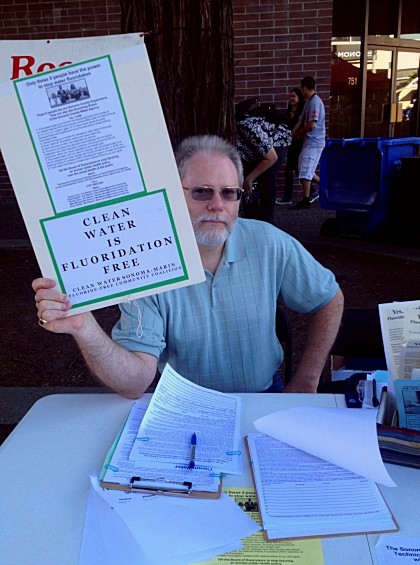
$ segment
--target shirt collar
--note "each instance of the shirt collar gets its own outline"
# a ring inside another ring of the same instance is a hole
[[[231,234],[226,242],[224,251],[224,255],[225,259],[229,262],[233,262],[241,260],[247,257],[247,250],[243,226],[244,219],[238,218]]]

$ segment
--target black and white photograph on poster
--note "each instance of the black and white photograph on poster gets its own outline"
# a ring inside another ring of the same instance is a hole
[[[110,58],[106,56],[16,81],[15,86],[46,187],[55,213],[58,213],[145,191],[144,181],[118,89]]]
[[[164,190],[147,195],[118,200],[110,204],[61,215],[42,221],[43,227],[56,270],[57,277],[63,292],[67,294],[73,306],[80,306],[111,297],[124,295],[184,280],[188,277]],[[62,236],[69,233],[73,234],[71,238]]]
[[[58,88],[55,87],[51,88],[46,88],[46,92],[48,96],[50,104],[52,108],[60,105],[79,101],[80,100],[84,100],[90,97],[88,86],[86,80],[82,79],[64,85],[60,84]]]

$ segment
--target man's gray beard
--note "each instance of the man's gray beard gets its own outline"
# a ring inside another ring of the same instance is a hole
[[[211,247],[215,247],[225,243],[232,232],[237,219],[232,220],[231,218],[224,215],[204,215],[196,218],[192,223],[197,243],[204,246]],[[208,220],[216,220],[225,222],[225,227],[221,232],[220,226],[211,228],[208,224],[206,228],[200,225],[201,221],[205,221]]]

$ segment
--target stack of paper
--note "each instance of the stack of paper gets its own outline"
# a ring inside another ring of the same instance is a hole
[[[380,304],[379,309],[381,328],[388,369],[390,376],[388,384],[388,409],[394,411],[398,409],[398,426],[420,430],[420,300],[415,301],[399,302]],[[394,424],[397,420],[388,418],[385,423]]]
[[[420,368],[420,300],[414,301],[396,302],[379,305],[379,311],[382,335],[387,363],[388,369],[393,380],[400,379],[412,379],[413,369]]]
[[[242,457],[240,449],[240,410],[241,402],[239,397],[214,391],[198,386],[183,378],[167,364],[149,406],[141,399],[134,403],[125,425],[110,450],[100,476],[102,486],[110,488],[128,488],[132,477],[140,477],[140,481],[136,481],[135,487],[180,489],[183,482],[192,482],[192,495],[205,496],[209,493],[220,493],[222,473],[242,473]],[[196,434],[195,464],[193,469],[188,468],[191,460],[191,435]]]
[[[237,396],[208,389],[195,384],[182,377],[167,364],[143,419],[129,458],[137,463],[147,464],[164,463],[183,465],[188,465],[190,461],[192,434],[196,434],[197,442],[195,457],[196,465],[211,468],[215,471],[237,474],[242,473],[242,461],[240,447],[240,414],[241,400]]]
[[[382,425],[378,427],[378,441],[382,457],[384,461],[395,464],[420,469],[420,431],[413,430],[405,428],[401,428]]]
[[[189,499],[177,497],[161,496],[104,489],[100,487],[97,477],[91,475],[91,485],[80,556],[79,565],[103,565],[119,563],[126,565],[184,565],[195,562],[212,560],[215,556],[242,548],[241,539],[249,536],[262,529],[225,494],[216,500],[206,499]]]
[[[80,560],[81,565],[120,562],[123,555],[124,565],[137,564],[181,565],[194,562],[212,560],[215,556],[243,548],[240,540],[262,529],[221,490],[221,473],[241,473],[242,463],[240,447],[240,398],[203,388],[184,379],[167,365],[149,405],[142,399],[134,403],[128,417],[107,456],[100,476],[91,475],[91,485]],[[196,436],[195,455],[192,454],[192,434]]]
[[[396,530],[396,525],[374,481],[378,481],[387,486],[395,486],[381,460],[376,437],[376,415],[373,411],[319,408],[295,408],[264,417],[254,423],[258,430],[265,433],[248,435],[248,442],[263,523],[268,539],[280,539]]]

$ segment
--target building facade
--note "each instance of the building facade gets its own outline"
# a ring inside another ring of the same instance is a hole
[[[298,87],[302,76],[311,75],[316,79],[318,92],[326,106],[329,137],[396,136],[419,135],[419,118],[417,110],[420,45],[420,3],[416,0],[363,0],[351,5],[343,0],[232,0],[234,19],[235,81],[235,101],[256,97],[262,102],[274,103],[279,109],[286,108],[290,88]],[[0,40],[82,37],[121,33],[120,0],[71,0],[31,1],[3,0],[0,7]],[[13,198],[13,193],[5,166],[0,162],[0,198]]]

